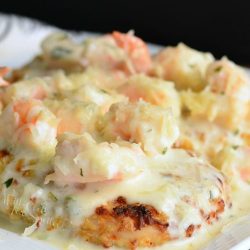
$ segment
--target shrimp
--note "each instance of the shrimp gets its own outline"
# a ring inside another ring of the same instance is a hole
[[[146,45],[141,39],[136,37],[130,33],[125,34],[114,31],[112,34],[108,34],[96,39],[90,39],[85,42],[85,46],[83,58],[83,62],[88,66],[96,67],[101,68],[110,72],[123,72],[127,75],[142,72],[146,72],[150,69],[151,65],[151,58],[148,49]]]
[[[11,85],[2,92],[1,98],[4,105],[5,106],[12,102],[12,100],[16,100],[24,98],[32,98],[40,100],[42,100],[47,96],[47,92],[48,92],[46,84],[43,80],[39,79],[34,79],[30,80],[22,81]]]
[[[70,91],[75,88],[74,83],[62,72],[60,71],[53,75],[54,76],[39,78],[34,78],[17,82],[13,84],[7,88],[2,92],[1,99],[5,106],[13,100],[16,100],[24,98],[30,98],[39,100],[43,100],[46,98],[58,96],[63,96],[63,93]]]
[[[183,108],[183,110],[187,110],[189,112],[188,115],[194,118],[204,119],[210,122],[214,122],[214,123],[227,129],[234,130],[241,124],[245,122],[247,115],[247,103],[244,101],[229,97],[225,95],[217,95],[207,89],[199,93],[197,93],[190,91],[185,91],[181,93],[181,97]]]
[[[244,167],[240,169],[240,176],[242,180],[250,184],[250,167],[248,166],[246,167]]]
[[[66,132],[69,132],[77,134],[81,134],[85,132],[94,133],[95,129],[95,125],[98,119],[101,114],[100,109],[96,104],[83,102],[75,101],[68,99],[61,101],[54,100],[50,99],[51,100],[45,100],[44,105],[58,118],[57,135],[62,134]]]
[[[61,72],[57,72],[57,73],[50,77],[37,78],[21,81],[13,84],[4,90],[1,94],[1,98],[4,107],[13,100],[16,100],[24,98],[29,98],[36,99],[40,100],[51,99],[61,100],[65,98],[78,102],[91,103],[95,104],[100,107],[103,113],[107,112],[112,104],[117,102],[126,101],[127,99],[126,97],[108,89],[101,88],[95,85],[95,83],[92,78],[87,76],[85,78],[84,74],[76,74],[68,76]]]
[[[38,100],[33,100],[21,99],[11,102],[4,110],[0,117],[0,130],[1,140],[0,145],[4,148],[16,148],[16,150],[23,150],[27,149],[30,153],[40,152],[52,155],[54,152],[56,144],[57,118]],[[8,123],[8,126],[3,125]]]
[[[199,93],[196,93],[190,90],[181,92],[181,97],[184,109],[190,110],[191,116],[196,117],[205,118],[212,122],[214,122],[219,125],[232,130],[237,128],[239,124],[243,124],[248,119],[247,116],[249,111],[250,89],[250,82],[245,72],[236,65],[225,58],[221,60],[209,64],[206,75],[207,87]]]
[[[220,60],[214,62],[209,65],[207,69],[206,76],[206,80],[208,83],[208,87],[211,92],[221,95],[227,95],[225,96],[236,98],[245,101],[250,101],[250,82],[248,77],[246,73],[238,66],[224,57]]]
[[[120,138],[124,140],[140,144],[144,151],[149,154],[165,153],[169,147],[171,147],[179,135],[179,130],[176,122],[170,110],[155,106],[152,105],[143,101],[140,101],[136,103],[123,103],[113,104],[108,112],[104,116],[99,128],[105,139],[111,141]]]
[[[43,60],[46,61],[50,68],[62,68],[70,72],[78,72],[89,67],[95,67],[103,69],[110,72],[120,71],[129,74],[137,72],[147,72],[151,66],[151,59],[148,48],[144,42],[130,33],[124,34],[117,32],[113,32],[112,34],[108,34],[97,38],[88,39],[81,44],[78,44],[71,40],[67,35],[60,33],[54,34],[48,37],[42,44],[43,54]]]
[[[9,73],[10,69],[7,67],[0,67],[0,87],[5,87],[9,85],[9,82],[2,78],[5,76],[5,75]]]
[[[110,181],[119,181],[136,176],[142,172],[146,164],[146,157],[145,155],[138,145],[122,142],[120,144],[104,142],[98,143],[92,138],[90,134],[86,133],[82,135],[76,135],[67,133],[59,137],[59,141],[56,150],[56,154],[53,163],[54,173],[47,176],[45,180],[45,184],[51,181],[55,181],[58,185],[62,185],[70,183],[73,184]]]
[[[219,153],[218,157],[220,164],[221,162],[220,167],[222,171],[228,177],[232,184],[233,185],[242,188],[246,187],[246,188],[250,189],[250,147],[246,146],[241,146],[233,145],[230,147],[228,147],[224,149]]]
[[[153,59],[153,65],[150,74],[157,77],[172,81],[174,82],[178,90],[191,89],[195,91],[199,91],[203,89],[206,85],[205,76],[206,70],[209,64],[214,61],[213,56],[209,53],[205,53],[194,50],[181,43],[174,47],[168,47],[159,52]]]
[[[47,69],[64,69],[67,73],[74,72],[81,72],[84,68],[82,61],[83,57],[82,56],[84,50],[84,46],[75,42],[65,33],[59,32],[50,35],[44,39],[41,46],[43,54],[41,55],[42,61],[41,63],[45,64]]]
[[[108,34],[98,37],[87,39],[81,43],[77,43],[70,38],[67,34],[61,33],[55,33],[47,37],[42,44],[42,54],[36,58],[30,63],[21,69],[14,71],[13,80],[20,79],[18,80],[37,76],[45,76],[53,74],[58,69],[62,70],[68,74],[73,73],[79,73],[91,68],[99,71],[100,76],[106,73],[111,77],[112,84],[118,84],[132,74],[141,72],[146,73],[151,67],[152,61],[146,44],[140,39],[130,33],[125,34],[117,32],[113,32],[112,34]]]
[[[141,99],[154,105],[159,106],[165,108],[171,108],[173,112],[174,116],[178,117],[180,114],[180,103],[179,96],[177,92],[174,87],[173,83],[159,79],[150,77],[141,74],[139,75],[135,75],[129,78],[127,82],[117,90],[121,93],[129,97],[130,102],[136,102]]]
[[[139,38],[135,36],[131,33],[124,34],[116,31],[112,32],[112,36],[118,46],[123,49],[131,60],[132,63],[137,73],[145,73],[151,68],[151,64],[152,64],[150,55],[149,50],[146,44]]]
[[[76,73],[68,75],[69,80],[73,82],[77,87],[80,86],[87,84],[89,85],[93,85],[100,89],[109,90],[116,89],[123,85],[127,80],[128,77],[123,74],[123,73],[118,71],[114,72],[108,72],[108,74],[105,70],[95,67],[91,67],[91,66],[85,69],[85,71],[81,73]]]
[[[101,88],[99,88],[94,85],[89,84],[85,84],[80,87],[72,91],[67,92],[65,95],[66,98],[69,98],[73,100],[89,103],[93,103],[97,105],[100,109],[103,114],[107,112],[112,104],[119,102],[123,102],[127,100],[125,96],[117,94],[116,92],[110,90],[106,90]]]

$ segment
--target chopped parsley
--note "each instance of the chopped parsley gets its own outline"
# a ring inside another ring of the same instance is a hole
[[[49,191],[48,196],[51,200],[56,202],[58,200],[56,196],[51,192],[50,193]]]
[[[70,208],[70,203],[75,201],[75,199],[71,196],[66,196],[64,201],[65,203],[66,208]]]
[[[240,131],[238,130],[240,129],[236,129],[233,133],[234,135],[238,135]]]
[[[103,89],[102,89],[100,89],[100,92],[107,94],[109,93],[105,90]]]
[[[220,72],[222,70],[222,66],[219,66],[215,68],[214,71],[216,72]]]
[[[65,199],[66,202],[73,200],[74,200],[72,196],[66,196]]]
[[[83,171],[81,167],[80,170],[80,175],[83,176],[84,176],[83,173]]]
[[[60,59],[65,57],[72,53],[73,52],[69,49],[62,47],[56,47],[56,48],[52,50],[51,55],[54,59]]]
[[[239,146],[238,145],[234,145],[231,147],[235,150],[237,150]]]
[[[166,154],[166,153],[168,149],[167,147],[163,149],[162,153],[163,155]]]
[[[10,187],[13,181],[13,178],[9,178],[9,179],[4,182],[4,183],[7,188]]]
[[[209,199],[211,199],[211,201],[214,197],[212,191],[210,189],[209,194]]]
[[[135,139],[130,139],[129,142],[131,143],[135,143],[136,144],[137,143]]]
[[[44,215],[46,212],[46,208],[41,204],[40,204],[37,211],[39,215]]]

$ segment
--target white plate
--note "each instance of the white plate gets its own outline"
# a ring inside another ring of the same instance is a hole
[[[19,67],[28,62],[36,55],[40,52],[40,42],[50,33],[59,29],[42,23],[35,20],[30,19],[13,15],[6,15],[0,13],[0,66],[3,65],[13,67]],[[97,33],[87,32],[76,32],[70,31],[69,33],[77,40],[82,40],[90,36],[97,36]],[[160,46],[149,44],[151,52],[159,50]]]
[[[5,15],[0,13],[0,66],[19,67],[31,60],[34,56],[38,54],[40,50],[40,42],[50,33],[59,29],[58,28],[43,24],[38,21],[12,15]],[[250,218],[248,218],[243,220],[238,224],[221,233],[205,250],[250,250]],[[45,243],[35,240],[30,239],[8,231],[0,229],[0,250],[55,250],[56,248],[49,246]],[[96,33],[86,32],[68,32],[77,40],[82,40],[87,37],[97,35]],[[156,52],[161,46],[150,44],[149,45],[151,52]]]

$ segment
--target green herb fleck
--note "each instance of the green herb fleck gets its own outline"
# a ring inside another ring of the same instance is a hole
[[[222,70],[222,66],[219,66],[215,68],[214,71],[216,72],[220,72]]]
[[[234,145],[231,147],[235,150],[237,150],[239,146],[238,145]]]
[[[240,131],[238,130],[240,129],[236,129],[233,133],[234,135],[238,135]]]
[[[152,132],[153,129],[151,128],[146,131],[148,132]]]
[[[102,89],[100,89],[100,92],[107,94],[109,93],[105,90],[103,89]]]
[[[132,143],[136,144],[137,143],[135,139],[130,139],[129,142]]]
[[[66,202],[73,200],[73,197],[71,196],[66,196],[65,199]]]
[[[46,213],[46,209],[41,203],[38,208],[38,214],[43,215]]]
[[[56,196],[51,192],[50,193],[49,191],[48,196],[51,200],[56,202],[58,200]]]
[[[214,197],[212,191],[210,189],[209,194],[209,199],[213,199]]]
[[[4,183],[7,188],[10,187],[13,181],[13,178],[9,178],[9,179],[4,182]]]
[[[81,167],[80,170],[80,175],[83,176],[84,176],[83,173],[83,171]]]
[[[71,196],[66,196],[64,201],[66,208],[70,208],[71,201],[72,202],[74,202],[76,200]]]
[[[195,64],[189,64],[190,69],[191,68],[194,68],[195,66]]]
[[[225,92],[223,91],[220,92],[221,95],[225,95]]]
[[[72,53],[73,52],[69,49],[62,47],[56,47],[56,48],[52,50],[51,55],[54,59],[60,59],[65,57]]]
[[[167,147],[163,149],[162,153],[163,155],[166,154],[166,153],[168,149]]]

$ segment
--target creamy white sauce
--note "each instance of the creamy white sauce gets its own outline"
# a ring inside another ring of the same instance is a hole
[[[234,205],[230,211],[225,219],[214,225],[210,226],[207,230],[204,230],[193,237],[189,239],[185,240],[170,242],[158,247],[150,248],[137,248],[143,250],[188,250],[201,249],[207,245],[211,241],[217,236],[220,232],[233,224],[238,222],[239,218],[250,213],[250,191],[240,191],[233,195]],[[89,243],[81,239],[68,239],[66,234],[64,238],[63,232],[51,232],[48,234],[39,233],[35,233],[31,236],[35,239],[38,239],[47,241],[53,245],[63,250],[98,250],[105,249],[103,247]],[[19,221],[11,221],[5,217],[1,215],[0,218],[0,227],[7,230],[20,234],[22,233],[26,225]],[[121,250],[121,248],[111,247],[110,250]]]
[[[88,185],[86,189],[79,191],[79,193],[74,195],[74,201],[79,204],[72,203],[71,211],[72,215],[72,223],[78,225],[83,217],[91,215],[96,207],[100,205],[105,204],[108,200],[112,200],[121,195],[127,198],[129,202],[138,202],[151,204],[158,209],[169,213],[173,207],[176,200],[175,194],[168,193],[165,179],[161,175],[156,175],[152,179],[152,172],[149,171],[138,177],[123,182],[100,184],[96,184]],[[226,225],[234,222],[240,217],[249,213],[250,209],[249,198],[250,200],[250,191],[238,191],[233,194],[233,206],[222,219],[211,226],[206,227],[189,239],[170,242],[160,246],[152,248],[137,248],[140,249],[169,250],[183,250],[200,249],[216,236]],[[91,244],[79,238],[69,239],[67,231],[61,231],[45,233],[37,231],[31,236],[34,238],[45,240],[56,246],[64,250],[99,250],[104,249],[102,246]],[[160,168],[165,171],[170,167],[173,174],[181,172],[171,166],[163,166],[162,161],[170,162],[175,166],[178,162],[184,162],[188,165],[192,166],[193,162],[192,158],[182,159],[172,159],[173,155],[170,153],[167,161],[165,157],[156,160],[159,172]],[[19,222],[6,220],[2,218],[0,220],[0,227],[18,233],[22,233],[25,226]],[[195,175],[199,180],[199,176],[191,167],[190,171],[185,172],[185,168],[182,168],[184,175],[188,175],[192,182]],[[179,158],[185,158],[185,154],[180,151]],[[165,201],[166,197],[171,199],[171,203]],[[122,249],[115,247],[110,247],[111,250]],[[156,167],[153,163],[151,167]],[[174,191],[171,189],[175,186],[171,186],[170,190]],[[183,186],[181,190],[186,190]]]

